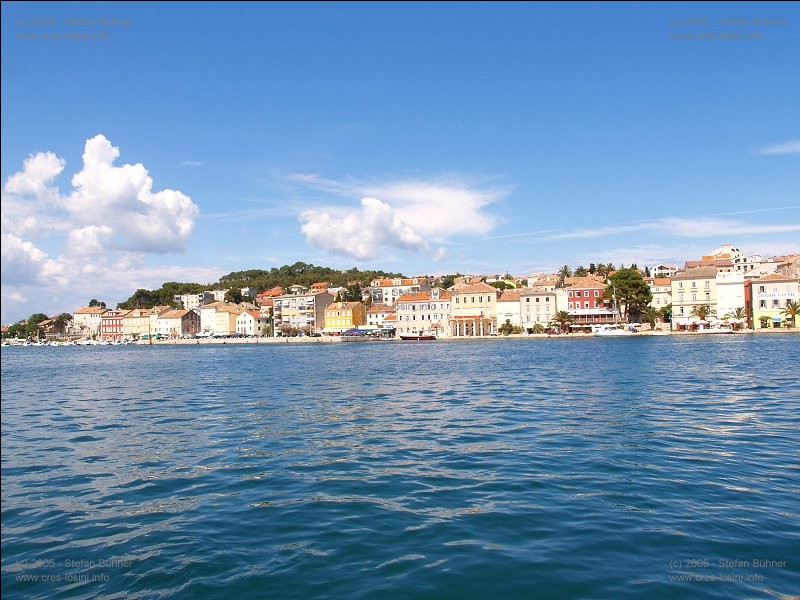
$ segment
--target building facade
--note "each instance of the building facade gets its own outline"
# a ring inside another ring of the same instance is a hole
[[[274,336],[289,335],[292,330],[300,332],[305,331],[312,333],[321,333],[325,323],[325,308],[333,302],[333,297],[327,292],[314,294],[306,293],[277,296],[273,301]]]
[[[450,332],[453,337],[469,337],[491,335],[497,335],[497,302],[499,291],[492,286],[485,283],[475,284],[457,284],[450,288],[451,296],[450,309]]]
[[[367,323],[366,314],[366,306],[361,302],[333,302],[325,308],[324,315],[324,327],[323,331],[326,333],[339,333],[368,324]]]
[[[752,298],[751,303],[753,314],[753,328],[778,328],[786,326],[786,315],[782,312],[786,307],[787,301],[797,301],[800,297],[800,285],[797,280],[778,274],[770,274],[759,278],[753,281],[751,287]]]
[[[717,310],[716,282],[717,268],[713,266],[702,266],[686,270],[674,276],[671,281],[673,312],[672,324],[681,328],[700,321],[693,313],[700,305],[708,305],[711,311],[716,314]]]
[[[431,291],[406,294],[399,296],[395,304],[396,312],[396,321],[395,337],[405,336],[432,335],[438,337],[448,337],[450,332],[451,292],[434,287]]]

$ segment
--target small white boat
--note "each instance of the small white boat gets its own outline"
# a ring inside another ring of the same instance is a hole
[[[614,337],[635,335],[638,332],[633,328],[607,324],[605,325],[593,326],[592,331],[593,335],[603,337]]]

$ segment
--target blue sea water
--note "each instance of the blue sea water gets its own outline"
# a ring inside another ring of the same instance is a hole
[[[6,348],[2,349],[2,598],[365,598],[789,598],[800,593],[800,389],[797,335],[503,340],[475,342]]]

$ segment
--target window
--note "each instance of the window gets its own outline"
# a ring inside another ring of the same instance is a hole
[[[599,297],[599,290],[595,290],[594,293],[594,295],[595,297]]]
[[[775,299],[774,298],[772,305],[773,308],[780,308],[780,305],[779,300]]]
[[[679,281],[678,283],[678,287],[682,289],[683,287],[683,281]]]
[[[550,301],[550,297],[546,297],[546,302],[549,302]]]
[[[710,293],[706,293],[705,295],[705,299],[706,301],[710,301]]]
[[[684,295],[685,294],[681,293],[679,295],[679,302],[682,303],[683,303],[684,299]]]
[[[568,295],[570,298],[573,297],[573,291],[570,290],[568,293]]]
[[[761,300],[760,299],[759,308],[766,308],[766,300]]]
[[[765,286],[761,285],[763,286],[759,286],[759,293],[765,293]]]
[[[573,310],[573,303],[568,303],[568,308],[569,310]]]
[[[692,288],[696,288],[696,281],[692,281],[691,284],[691,286]]]
[[[697,300],[697,295],[694,291],[692,294],[692,300],[695,301]]]
[[[710,281],[706,280],[704,284],[705,289],[710,289]]]
[[[584,307],[585,309],[589,309],[590,308],[589,303],[590,302],[584,302]]]

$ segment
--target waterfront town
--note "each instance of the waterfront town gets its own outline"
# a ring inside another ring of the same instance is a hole
[[[664,264],[643,268],[614,269],[612,264],[570,269],[567,265],[557,273],[537,273],[525,275],[428,277],[389,277],[372,279],[367,286],[355,281],[343,288],[324,282],[267,289],[245,288],[238,290],[242,301],[231,302],[231,289],[211,289],[197,293],[175,295],[172,304],[129,309],[106,307],[102,302],[77,308],[73,313],[39,320],[35,337],[22,324],[3,326],[4,344],[12,337],[27,343],[120,343],[235,338],[271,338],[356,337],[413,339],[478,338],[487,336],[586,333],[624,323],[630,332],[774,331],[795,328],[800,302],[800,254],[773,257],[745,256],[737,247],[727,244],[681,266]]]

